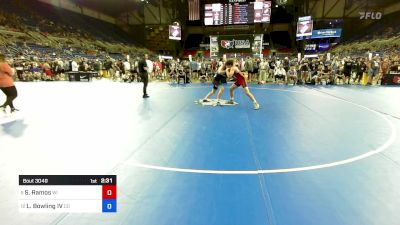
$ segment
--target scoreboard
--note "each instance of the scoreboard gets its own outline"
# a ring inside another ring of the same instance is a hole
[[[232,3],[223,3],[205,4],[204,19],[204,25],[231,25],[242,24],[265,23],[269,23],[271,15],[271,1],[254,1],[256,2]]]
[[[30,213],[75,213],[117,213],[117,196],[116,175],[19,175],[19,188],[18,192],[19,200],[19,211]]]

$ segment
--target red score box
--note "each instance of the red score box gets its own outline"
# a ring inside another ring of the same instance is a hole
[[[105,199],[116,199],[117,195],[116,185],[103,185],[102,188],[102,198]]]

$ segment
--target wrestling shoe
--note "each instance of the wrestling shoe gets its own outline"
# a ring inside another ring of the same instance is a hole
[[[12,114],[18,112],[19,110],[15,108],[12,108],[10,112]]]
[[[229,100],[225,103],[228,104],[234,104],[234,100],[230,99],[232,100]]]
[[[253,103],[255,111],[256,109],[257,111],[260,107],[260,106],[256,101],[255,103]]]

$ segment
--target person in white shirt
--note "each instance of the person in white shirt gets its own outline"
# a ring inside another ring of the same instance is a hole
[[[153,71],[153,62],[151,60],[147,59],[146,58],[146,62],[148,70],[147,70],[149,77],[149,79],[151,79]]]
[[[123,63],[125,73],[129,72],[131,69],[131,65],[126,59]]]
[[[126,82],[131,79],[130,76],[131,65],[128,60],[125,60],[122,64],[123,68],[122,72],[122,76],[121,76],[123,81]]]
[[[245,60],[241,59],[239,62],[239,67],[238,67],[242,72],[244,70],[245,66]]]
[[[70,67],[70,61],[69,60],[65,60],[64,63],[64,72],[65,72],[69,71]],[[37,68],[37,64],[33,66],[35,67],[33,68]]]
[[[276,66],[279,67],[280,67],[282,63],[281,62],[279,58],[277,58],[276,62]]]
[[[141,59],[137,59],[134,63],[133,65],[136,72],[140,72],[138,71],[139,61]]]
[[[202,67],[203,62],[199,60],[197,64],[197,71],[200,71]]]
[[[285,83],[286,81],[286,73],[285,69],[284,69],[282,64],[279,65],[281,66],[278,66],[275,70],[274,76],[275,78],[275,82],[277,82],[277,79],[281,80],[282,78]]]
[[[58,59],[57,62],[59,69],[60,72],[63,72],[64,66],[64,62],[60,59]]]
[[[74,72],[78,72],[79,71],[79,67],[77,62],[74,60],[73,60],[71,64],[72,71]]]
[[[264,59],[263,58],[259,65],[259,74],[258,83],[260,84],[264,84],[266,82],[267,78],[268,71],[269,65],[269,63]]]

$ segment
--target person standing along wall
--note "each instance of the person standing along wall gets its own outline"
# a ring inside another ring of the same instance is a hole
[[[262,59],[259,66],[259,71],[258,84],[265,84],[267,80],[267,76],[269,64],[268,63],[265,59]]]
[[[368,84],[366,85],[372,85],[374,78],[379,75],[380,65],[380,64],[379,60],[377,56],[376,56],[371,60],[370,64],[369,77]]]
[[[149,55],[145,54],[143,59],[140,60],[138,64],[138,69],[139,75],[143,84],[143,98],[148,98],[149,96],[147,93],[147,89],[149,78],[148,70],[149,70],[147,63],[148,57],[148,56]]]
[[[0,88],[7,97],[6,100],[3,105],[0,106],[0,110],[4,111],[5,112],[8,105],[11,109],[11,113],[13,113],[18,110],[14,107],[13,102],[13,101],[17,96],[17,90],[14,84],[14,82],[13,78],[14,72],[7,62],[5,60],[5,56],[1,54],[0,55]]]

